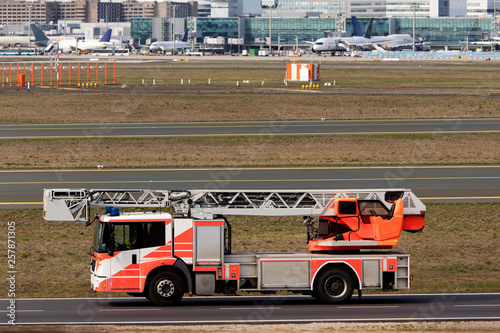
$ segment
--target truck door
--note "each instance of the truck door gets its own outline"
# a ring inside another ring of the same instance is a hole
[[[111,259],[110,272],[110,291],[137,292],[140,290],[140,272],[139,257],[140,253],[139,244],[139,235],[141,227],[141,223],[133,222],[131,223],[115,223],[111,225],[113,232],[113,255]]]

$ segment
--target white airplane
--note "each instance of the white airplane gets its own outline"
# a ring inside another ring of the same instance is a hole
[[[377,50],[381,51],[396,50],[408,49],[413,47],[413,38],[408,34],[393,34],[385,36],[376,36],[372,37],[371,34],[372,20],[371,20],[364,37],[354,37],[350,39],[345,38],[339,41],[339,43],[349,49],[359,48],[363,50]],[[426,46],[419,40],[418,45],[415,41],[416,49],[421,51],[426,49]]]
[[[412,48],[413,39],[410,35],[406,34],[393,34],[386,36],[377,36],[369,38],[367,41],[362,41],[351,43],[347,41],[343,42],[349,47],[360,47],[365,50],[376,50],[383,51],[394,50],[398,50]]]
[[[484,40],[474,41],[473,40],[468,42],[470,45],[489,46],[490,46],[492,51],[496,51],[500,50],[500,37],[492,37],[488,40]]]
[[[175,43],[172,41],[157,41],[152,43],[149,47],[150,52],[166,51],[171,50],[175,47],[176,51],[178,49],[182,49],[186,48],[190,46],[190,43],[187,41],[188,37],[188,30],[186,30],[183,37],[181,41],[175,41]]]
[[[318,53],[327,52],[331,52],[333,56],[337,52],[345,52],[349,48],[339,42],[348,40],[346,41],[354,42],[359,41],[354,38],[370,38],[366,37],[371,33],[371,29],[373,20],[372,18],[364,34],[362,30],[356,17],[352,15],[352,21],[354,33],[354,37],[339,37],[321,38],[317,40],[313,43],[312,50]]]
[[[107,47],[115,46],[115,44],[111,42],[111,35],[112,29],[108,29],[100,40],[93,40],[77,41],[76,39],[72,40],[58,40],[58,49],[63,52],[69,52],[75,49],[88,51],[89,50],[106,48]]]
[[[371,37],[371,30],[373,22],[372,18],[363,37],[358,36],[339,38],[327,38],[321,39],[315,42],[313,49],[316,52],[323,52],[332,50],[339,51],[342,47],[344,51],[346,50],[360,49],[367,50],[378,50],[382,51],[407,49],[412,47],[413,39],[409,34],[394,34],[386,36],[379,36]],[[358,26],[358,29],[360,29],[357,19],[353,16],[353,27]],[[424,46],[420,43],[419,48],[424,50]]]

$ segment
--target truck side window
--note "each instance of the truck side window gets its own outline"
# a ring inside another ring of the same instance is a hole
[[[165,222],[146,222],[142,223],[141,222],[143,234],[141,247],[143,248],[159,246],[165,245]]]
[[[355,215],[356,213],[356,202],[352,201],[340,201],[339,204],[339,214],[346,215]]]
[[[114,224],[114,239],[115,251],[131,250],[134,249],[152,247],[165,245],[165,222],[135,222],[131,223],[118,223]]]
[[[114,229],[115,247],[115,251],[121,251],[126,250],[135,249],[139,248],[138,233],[138,226],[137,222],[132,224],[115,224]]]
[[[360,200],[359,203],[360,214],[364,216],[376,215],[381,216],[386,216],[390,215],[390,213],[388,209],[379,201],[366,201]]]

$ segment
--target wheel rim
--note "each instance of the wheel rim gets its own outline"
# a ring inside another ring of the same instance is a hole
[[[327,294],[331,297],[335,297],[336,298],[341,297],[346,293],[347,289],[347,283],[346,281],[343,277],[336,275],[332,276],[331,276],[326,280],[325,285],[325,290]]]
[[[163,279],[158,282],[156,286],[156,293],[160,296],[166,298],[170,297],[174,294],[175,290],[175,286],[173,282],[171,280],[167,279]]]

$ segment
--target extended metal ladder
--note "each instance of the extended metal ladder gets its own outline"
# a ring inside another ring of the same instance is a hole
[[[420,215],[425,212],[425,206],[409,189],[373,189],[351,190],[204,190],[171,191],[167,190],[122,190],[104,189],[100,190],[74,189],[44,189],[44,219],[55,221],[65,221],[88,222],[90,218],[90,208],[110,206],[115,207],[137,207],[152,208],[171,207],[174,214],[202,218],[210,218],[216,215],[277,216],[333,216],[333,203],[336,198],[356,198],[360,200],[378,200],[389,206],[386,196],[397,193],[404,201],[405,215]]]

